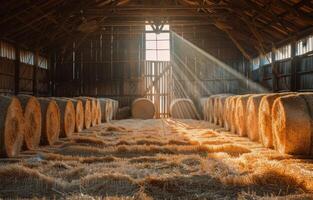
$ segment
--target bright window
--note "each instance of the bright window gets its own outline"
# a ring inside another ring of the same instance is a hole
[[[170,38],[169,25],[164,25],[161,32],[160,33],[156,33],[154,32],[155,28],[150,25],[146,25],[145,28],[146,34],[145,32],[145,37],[146,43],[145,41],[146,53],[146,60],[153,61],[170,61]]]
[[[15,51],[14,46],[6,42],[2,41],[0,41],[0,57],[1,57],[9,59],[15,60],[16,54],[15,56]]]
[[[313,51],[313,37],[312,35],[308,37],[307,37],[303,39],[302,39],[296,43],[296,55],[301,55],[311,51]]]
[[[275,51],[275,60],[281,60],[286,59],[291,57],[291,46],[290,44],[279,48]]]
[[[266,54],[262,56],[261,55],[261,59],[260,64],[261,66],[270,64],[271,62],[272,64],[272,52],[270,52]]]

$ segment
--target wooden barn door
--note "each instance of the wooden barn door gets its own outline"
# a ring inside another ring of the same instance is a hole
[[[145,96],[153,102],[154,102],[156,109],[156,118],[164,118],[169,117],[169,108],[172,97],[172,91],[173,86],[172,77],[172,67],[170,62],[166,61],[145,61],[144,73],[145,83]]]

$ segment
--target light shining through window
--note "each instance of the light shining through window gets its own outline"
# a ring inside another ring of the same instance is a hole
[[[170,38],[169,25],[164,25],[161,33],[158,34],[154,32],[154,30],[151,25],[146,25],[145,28],[146,33],[145,34],[145,44],[146,60],[151,61],[170,61]]]

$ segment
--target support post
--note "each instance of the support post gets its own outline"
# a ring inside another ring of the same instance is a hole
[[[273,45],[272,50],[272,56],[271,54],[272,62],[271,66],[272,70],[272,88],[273,92],[276,92],[278,89],[277,71],[276,63],[275,58],[275,51],[276,49]]]
[[[39,52],[37,49],[34,53],[34,58],[33,73],[33,95],[36,96],[38,95],[38,85],[37,70],[39,63]]]
[[[15,79],[14,83],[15,81],[15,87],[14,91],[15,95],[18,95],[19,93],[19,81],[20,65],[20,50],[19,46],[16,46],[15,49],[16,55],[15,66],[14,81]]]
[[[294,38],[291,43],[291,91],[297,91],[298,89],[298,85],[297,81],[298,83],[297,73],[298,57],[296,57],[296,42]]]

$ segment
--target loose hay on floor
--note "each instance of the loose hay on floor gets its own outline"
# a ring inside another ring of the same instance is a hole
[[[186,120],[128,120],[116,121],[76,133],[71,138],[49,147],[39,147],[38,153],[24,158],[22,153],[19,163],[11,164],[1,161],[0,168],[0,198],[32,198],[97,199],[105,197],[105,199],[254,199],[309,199],[313,190],[313,161],[281,154],[275,151],[263,147],[259,144],[233,134],[204,121]]]

